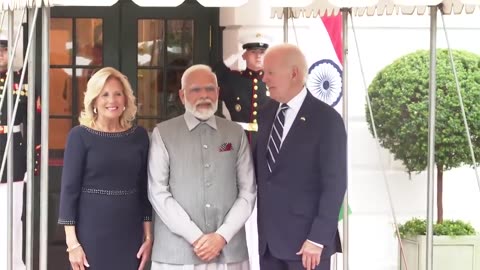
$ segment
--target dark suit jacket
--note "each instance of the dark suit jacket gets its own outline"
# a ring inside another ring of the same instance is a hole
[[[334,109],[314,97],[308,93],[283,143],[272,173],[269,172],[266,161],[268,137],[279,105],[275,100],[267,104],[263,109],[259,122],[258,140],[254,148],[254,158],[258,189],[258,221],[259,249],[260,255],[264,254],[267,246],[272,255],[282,260],[298,260],[302,258],[296,254],[306,239],[325,245],[322,255],[324,260],[334,253],[341,250],[337,227],[340,207],[342,203],[346,189],[347,178],[346,145],[346,133],[342,118]]]

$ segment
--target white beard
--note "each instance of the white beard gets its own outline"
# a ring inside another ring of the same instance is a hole
[[[213,102],[212,100],[208,99],[198,100],[194,106],[185,99],[185,109],[192,114],[197,118],[203,121],[207,120],[214,115],[218,108],[218,102]],[[210,104],[210,108],[206,109],[197,110],[198,104],[203,103],[204,103],[207,102]]]

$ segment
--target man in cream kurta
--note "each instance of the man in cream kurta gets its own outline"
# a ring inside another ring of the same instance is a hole
[[[152,133],[149,160],[149,198],[155,211],[154,243],[152,253],[152,270],[174,269],[225,270],[249,270],[248,256],[244,226],[246,221],[252,212],[256,196],[255,176],[249,144],[245,134],[239,125],[213,115],[217,109],[218,94],[219,90],[215,75],[208,66],[194,65],[185,71],[182,77],[182,89],[178,92],[186,110],[185,114],[157,125]]]

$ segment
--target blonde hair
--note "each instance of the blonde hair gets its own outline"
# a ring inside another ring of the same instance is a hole
[[[89,80],[87,84],[87,88],[84,94],[84,109],[81,113],[79,120],[80,124],[92,128],[98,116],[94,111],[94,104],[104,87],[106,83],[109,79],[116,79],[123,85],[123,93],[126,98],[125,109],[120,118],[120,125],[124,128],[130,128],[137,112],[137,107],[135,104],[135,96],[133,95],[133,91],[127,77],[117,70],[111,67],[105,67],[96,72]]]

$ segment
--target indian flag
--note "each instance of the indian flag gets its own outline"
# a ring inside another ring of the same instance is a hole
[[[342,42],[342,17],[340,14],[335,16],[325,16],[321,17],[321,21],[311,27],[309,41],[311,48],[305,52],[309,68],[308,72],[307,89],[317,98],[334,107],[340,114],[342,109],[342,77],[343,65]]]
[[[307,59],[308,67],[308,77],[306,86],[312,95],[333,107],[342,115],[342,78],[343,68],[342,15],[340,14],[335,16],[324,16],[318,21],[311,25],[307,36],[302,36],[300,44]],[[339,214],[339,221],[343,220],[343,205]],[[350,215],[351,211],[349,206],[348,212]]]

